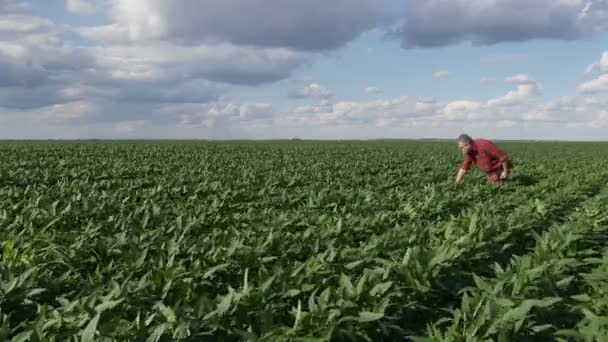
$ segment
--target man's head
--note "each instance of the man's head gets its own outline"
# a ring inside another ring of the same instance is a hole
[[[465,134],[461,134],[458,138],[458,147],[461,152],[465,155],[471,151],[472,150],[472,146],[473,140],[469,135]]]

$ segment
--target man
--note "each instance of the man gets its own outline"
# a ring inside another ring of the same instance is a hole
[[[490,183],[495,183],[508,180],[510,168],[510,162],[506,153],[500,149],[491,141],[483,139],[473,139],[466,134],[461,134],[458,139],[458,147],[462,152],[464,159],[456,178],[456,183],[461,184],[464,180],[465,175],[473,163],[483,172],[487,174],[487,178]]]

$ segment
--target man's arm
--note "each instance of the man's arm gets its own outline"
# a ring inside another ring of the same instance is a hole
[[[457,175],[455,184],[460,184],[464,181],[464,177],[465,177],[467,171],[465,169],[461,168],[460,168]]]
[[[506,158],[502,161],[502,165],[503,171],[501,175],[501,179],[507,179],[509,176],[509,163],[507,158]]]
[[[465,176],[471,165],[473,161],[471,157],[467,154],[464,158],[463,162],[462,162],[456,178],[456,184],[461,184],[463,181]]]

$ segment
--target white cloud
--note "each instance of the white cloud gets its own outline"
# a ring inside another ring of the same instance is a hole
[[[81,100],[83,101],[78,101],[59,104],[54,104],[48,107],[43,109],[40,116],[42,119],[61,120],[67,120],[85,117],[91,114],[97,110],[97,106],[95,104],[85,100]]]
[[[608,92],[608,74],[602,74],[597,78],[591,81],[586,82],[582,84],[578,87],[578,91],[582,93],[587,93]]]
[[[116,123],[113,127],[114,132],[121,134],[128,134],[141,132],[145,130],[149,123],[144,120],[127,120]]]
[[[501,97],[488,100],[487,104],[494,107],[499,106],[510,106],[522,104],[540,94],[540,88],[537,82],[527,75],[523,74],[517,74],[517,75],[506,77],[504,82],[516,84],[517,88],[514,90],[510,91],[505,95]]]
[[[403,96],[398,98],[369,101],[343,101],[335,103],[325,103],[317,105],[312,105],[296,107],[287,115],[286,120],[302,124],[329,125],[372,125],[376,127],[392,124],[401,124],[422,118],[436,116],[437,103],[431,99]]]
[[[445,78],[449,76],[450,74],[450,72],[446,71],[437,71],[432,74],[433,78]]]
[[[442,108],[441,113],[446,119],[450,120],[467,118],[473,113],[483,108],[482,104],[478,102],[465,100],[458,100],[449,103]]]
[[[84,15],[89,15],[94,14],[96,10],[93,4],[88,0],[66,0],[65,8],[67,12],[75,14]]]
[[[81,27],[73,30],[78,33],[84,38],[90,40],[98,40],[109,44],[116,43],[114,44],[128,43],[127,36],[128,38],[128,28],[115,23],[101,26],[91,26]]]
[[[261,119],[268,119],[274,117],[274,109],[272,105],[267,103],[246,103],[248,104],[241,105],[239,111],[239,119],[247,121]]]
[[[332,96],[331,92],[322,86],[316,83],[312,83],[300,89],[289,94],[289,98],[300,99],[306,98],[315,99],[327,99]]]
[[[512,120],[501,120],[496,123],[496,126],[500,128],[504,128],[515,127],[517,124],[517,122]]]
[[[528,109],[522,115],[523,121],[554,122],[568,123],[589,121],[595,113],[603,107],[605,101],[595,98],[585,98],[570,96],[565,96],[542,103]]]
[[[1,1],[0,2],[0,13],[23,13],[27,12],[31,10],[31,6],[28,4],[20,0],[3,0]]]
[[[518,85],[516,90],[510,91],[505,95],[501,97],[489,100],[488,103],[489,106],[507,106],[518,105],[523,103],[540,94],[539,89],[536,84],[521,84],[523,85]]]
[[[203,127],[210,128],[214,127],[241,126],[245,124],[253,123],[272,122],[276,114],[273,105],[268,103],[249,103],[239,104],[231,102],[227,99],[221,99],[215,102],[206,104],[185,104],[165,105],[159,110],[166,114],[179,118],[178,125],[181,127],[190,128]]]
[[[594,62],[587,67],[584,73],[585,75],[589,75],[597,72],[601,73],[594,79],[580,84],[577,90],[580,93],[591,93],[608,92],[608,50],[601,55],[600,60]]]
[[[600,112],[599,112],[596,118],[591,122],[590,121],[590,126],[594,128],[608,128],[608,111],[604,110]]]
[[[459,0],[448,1],[440,0],[412,0],[406,5],[404,23],[397,33],[405,48],[445,46],[470,41],[476,45],[488,45],[503,42],[515,42],[542,38],[566,40],[579,39],[596,36],[608,28],[608,3],[604,0],[537,0],[533,1],[517,0],[495,0],[481,1]]]
[[[600,70],[603,72],[608,72],[608,52],[604,52],[602,55],[602,56],[599,63],[600,65]]]
[[[281,48],[261,48],[236,46],[229,44],[203,45],[191,47],[158,42],[143,45],[98,47],[92,48],[91,52],[95,55],[98,65],[109,71],[113,79],[136,80],[152,80],[198,77],[219,82],[241,84],[257,84],[276,81],[288,77],[291,70],[308,60],[312,55]]]
[[[600,69],[600,62],[596,61],[594,61],[594,62],[587,66],[584,72],[585,77],[586,76],[594,73],[598,70]]]
[[[52,21],[48,19],[24,14],[4,14],[0,16],[0,34],[19,34],[39,32],[47,32],[55,27]]]
[[[518,74],[504,78],[505,82],[517,85],[515,90],[509,91],[506,95],[496,98],[492,98],[484,102],[468,100],[459,100],[451,102],[442,107],[440,111],[441,117],[446,120],[475,121],[492,121],[499,122],[497,127],[507,127],[510,123],[525,119],[519,114],[521,109],[531,105],[530,101],[540,93],[540,88],[537,82],[529,76],[524,74]],[[526,114],[528,119],[540,115],[540,109],[538,113],[534,113],[530,111]]]
[[[380,89],[378,87],[374,86],[370,86],[365,89],[365,91],[366,93],[371,94],[375,94],[380,92]]]
[[[0,113],[4,113],[3,116],[11,118],[17,118],[31,125],[34,124],[38,124],[41,122],[45,124],[57,124],[55,123],[67,124],[76,120],[86,119],[95,113],[99,108],[95,103],[85,100],[84,100],[53,104],[46,106],[36,108],[22,109],[6,108],[0,107]]]
[[[123,35],[112,39],[128,41],[166,40],[193,45],[215,43],[229,43],[237,45],[268,47],[280,47],[311,51],[322,51],[340,47],[360,34],[372,29],[382,21],[387,0],[335,0],[328,3],[321,0],[310,0],[303,2],[269,2],[265,0],[185,0],[177,1],[143,0],[123,0],[111,2],[110,14],[118,28],[107,28],[102,31]],[[263,25],[258,22],[259,18],[263,18]],[[335,25],[337,19],[343,25]]]
[[[523,74],[516,74],[518,75],[510,76],[505,78],[505,82],[510,83],[521,85],[525,85],[536,84],[536,81],[532,79],[529,75]]]

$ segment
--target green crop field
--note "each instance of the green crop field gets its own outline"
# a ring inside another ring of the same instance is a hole
[[[14,142],[0,142],[0,341],[403,341],[548,341],[552,340],[607,341],[608,333],[608,143],[499,142],[516,164],[509,183],[498,186],[487,185],[483,174],[473,168],[462,187],[452,185],[461,158],[454,142],[427,141],[323,142],[302,141],[266,142],[157,142],[152,141]]]

